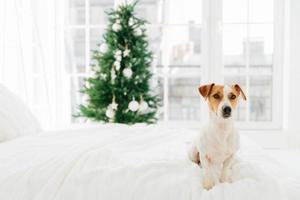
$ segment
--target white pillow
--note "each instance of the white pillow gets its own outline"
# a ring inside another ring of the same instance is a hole
[[[4,86],[0,85],[0,142],[13,139],[14,138],[27,135],[36,134],[41,130],[39,123],[30,111],[28,107],[15,95],[7,89]]]

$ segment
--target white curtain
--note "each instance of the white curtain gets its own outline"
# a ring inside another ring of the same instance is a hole
[[[29,9],[28,4],[14,0],[10,1],[9,0],[5,0],[0,2],[1,14],[1,29],[0,33],[1,39],[1,82],[8,87],[13,91],[19,95],[26,103],[28,100],[28,90],[27,86],[28,78],[28,69],[32,67],[32,51],[27,51],[27,47],[31,47],[32,35],[31,31],[32,27],[31,19],[28,14]]]
[[[68,91],[68,86],[61,57],[63,48],[63,5],[62,1],[54,0],[41,1],[39,0],[0,0],[0,25],[1,29],[0,34],[0,83],[4,85],[21,97],[34,113],[45,129],[54,129],[61,126],[69,120],[69,112],[65,96]]]

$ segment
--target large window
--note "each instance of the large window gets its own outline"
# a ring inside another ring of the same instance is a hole
[[[240,104],[236,118],[246,127],[253,122],[259,122],[262,127],[273,128],[280,123],[278,116],[281,107],[279,94],[273,88],[280,86],[280,78],[279,74],[282,54],[279,50],[282,40],[280,32],[281,20],[275,20],[274,16],[281,17],[280,0],[188,0],[184,1],[178,0],[140,0],[136,10],[138,15],[146,19],[150,22],[147,28],[150,45],[155,57],[153,64],[154,79],[152,84],[163,100],[163,106],[160,111],[160,119],[166,121],[200,121],[204,114],[197,88],[200,84],[209,81],[224,82],[228,84],[239,83],[247,92],[249,101]],[[84,102],[85,98],[78,92],[84,83],[83,78],[89,75],[90,55],[90,50],[97,48],[97,44],[102,41],[102,35],[107,23],[104,11],[114,7],[114,0],[69,0],[65,32],[66,36],[66,51],[67,69],[70,76],[71,90],[72,112],[76,112],[78,104]]]
[[[223,48],[222,53],[223,57],[224,75],[225,83],[230,83],[237,82],[245,88],[248,94],[248,102],[239,107],[237,119],[241,121],[254,122],[264,122],[265,124],[276,121],[279,113],[276,113],[276,106],[281,107],[279,102],[280,96],[276,96],[275,92],[280,88],[274,90],[274,86],[280,86],[280,77],[276,74],[280,68],[280,61],[278,60],[281,56],[277,51],[280,47],[281,40],[280,35],[280,28],[277,33],[274,28],[278,28],[280,21],[274,21],[275,14],[280,16],[279,4],[279,0],[242,0],[238,1],[230,0],[223,0],[222,25],[223,32],[222,37],[222,41]],[[233,10],[234,6],[239,9]]]

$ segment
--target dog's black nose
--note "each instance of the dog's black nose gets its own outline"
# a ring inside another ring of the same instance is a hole
[[[224,113],[230,114],[231,112],[231,108],[229,106],[225,106],[223,109]]]
[[[223,109],[223,117],[225,117],[226,118],[231,116],[231,111],[232,111],[231,107],[227,106],[224,106]]]

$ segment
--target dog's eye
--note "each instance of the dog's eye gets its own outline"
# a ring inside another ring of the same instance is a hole
[[[221,97],[217,94],[215,94],[212,96],[216,99],[219,99]]]
[[[234,100],[236,97],[236,95],[232,94],[234,95],[231,95],[230,99]]]

